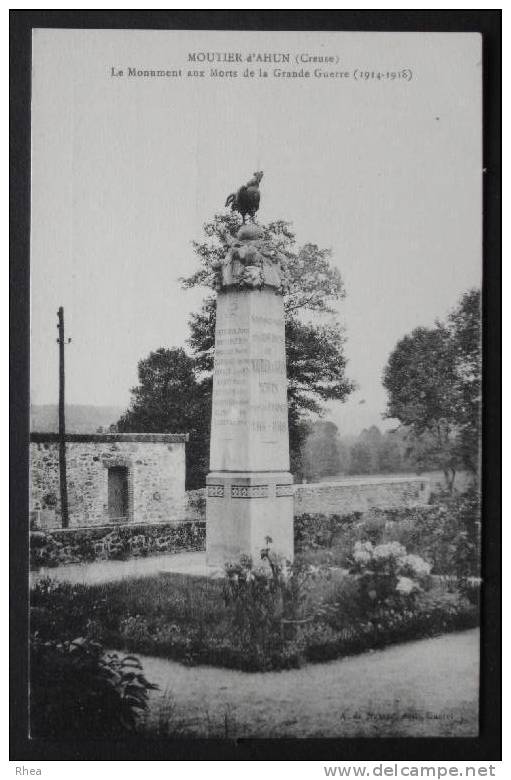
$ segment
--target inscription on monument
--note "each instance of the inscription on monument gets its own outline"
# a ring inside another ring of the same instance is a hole
[[[249,327],[218,327],[215,348],[215,384],[212,415],[213,426],[219,426],[229,436],[228,429],[250,431],[265,435],[265,443],[273,444],[272,434],[287,434],[287,404],[281,394],[286,382],[286,364],[282,352],[283,344],[282,319],[251,314]]]

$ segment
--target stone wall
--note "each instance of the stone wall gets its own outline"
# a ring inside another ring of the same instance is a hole
[[[409,476],[411,477],[373,477],[349,479],[333,482],[302,484],[295,486],[294,505],[295,516],[306,513],[345,514],[355,511],[363,512],[373,507],[383,508],[402,507],[427,504],[430,493],[430,484],[428,478]]]
[[[364,512],[373,507],[384,508],[402,507],[428,504],[430,492],[430,478],[411,476],[378,476],[353,478],[335,482],[310,483],[294,485],[294,516],[307,513],[340,514],[347,514],[354,511]],[[204,505],[206,493],[205,488],[186,492],[186,515],[188,519],[198,520],[205,518]]]
[[[140,523],[178,522],[183,519],[185,504],[185,446],[188,434],[67,434],[66,448],[69,518],[70,527],[94,526],[126,521]],[[59,473],[59,443],[57,434],[32,433],[30,447],[30,507],[32,525],[42,528],[58,528],[62,526],[60,500]],[[110,467],[123,467],[127,476],[126,516],[114,518],[109,505],[109,471]]]

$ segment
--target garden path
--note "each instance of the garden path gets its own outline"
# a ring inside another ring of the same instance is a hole
[[[166,659],[140,656],[148,680],[159,685],[161,690],[151,692],[151,703],[146,726],[162,735],[239,738],[246,737],[459,737],[476,736],[478,728],[479,632],[475,629],[394,646],[326,663],[310,664],[300,669],[276,672],[248,673],[206,666],[188,667]]]
[[[145,577],[164,572],[202,576],[207,576],[206,559],[206,552],[183,552],[179,553],[164,554],[142,558],[134,558],[123,561],[106,560],[80,564],[70,564],[53,567],[44,567],[30,573],[30,579],[31,585],[45,577],[77,584],[93,585],[136,577]]]

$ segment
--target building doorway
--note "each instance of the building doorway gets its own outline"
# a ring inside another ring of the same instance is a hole
[[[113,466],[108,468],[108,512],[110,520],[118,520],[127,519],[129,511],[128,474],[128,468],[124,466]]]

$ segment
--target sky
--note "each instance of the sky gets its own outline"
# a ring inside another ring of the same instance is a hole
[[[31,403],[58,402],[57,308],[64,305],[67,334],[73,341],[66,349],[66,399],[67,403],[127,406],[137,378],[137,362],[155,348],[185,345],[189,318],[208,290],[183,291],[178,280],[198,267],[191,242],[202,237],[202,225],[223,208],[226,196],[260,169],[264,171],[258,220],[264,222],[280,218],[292,221],[299,243],[311,242],[332,250],[332,261],[341,272],[347,291],[334,316],[346,330],[347,373],[359,386],[346,403],[332,403],[327,414],[348,435],[370,424],[387,425],[382,419],[387,400],[380,376],[396,341],[419,325],[430,326],[449,312],[464,291],[481,283],[482,204],[481,47],[479,34],[417,33],[334,33],[69,30],[34,30],[32,85],[31,359]],[[189,52],[290,53],[289,64],[188,64]],[[350,73],[349,77],[286,78],[274,75],[275,70],[315,69]],[[182,78],[127,77],[127,69],[182,69]],[[412,79],[354,79],[353,72],[396,72],[409,68]],[[333,65],[294,64],[296,55],[337,58]],[[210,67],[238,70],[237,78],[211,77]],[[267,70],[269,78],[242,78],[245,68]],[[203,78],[185,76],[192,69],[206,71]]]

